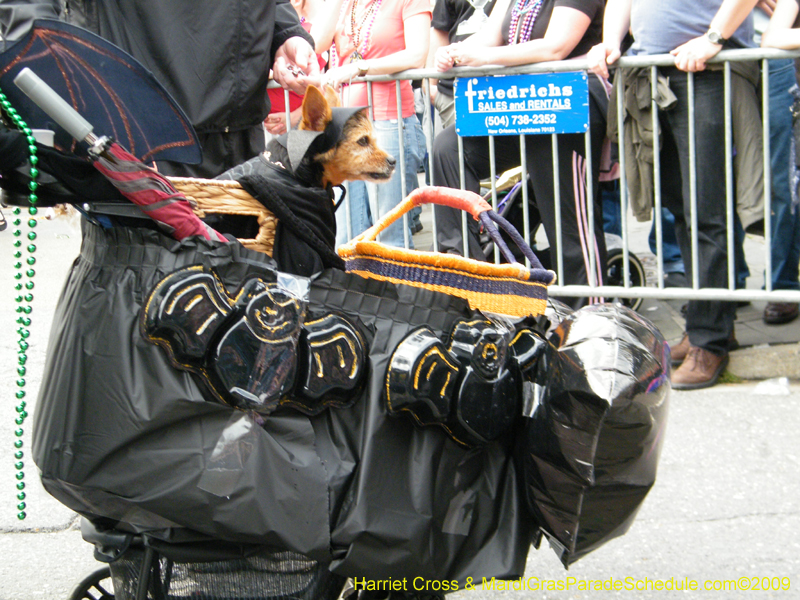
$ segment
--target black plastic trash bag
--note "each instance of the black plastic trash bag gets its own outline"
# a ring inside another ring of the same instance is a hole
[[[304,305],[310,319],[333,313],[356,325],[369,351],[363,384],[351,405],[314,412],[282,407],[260,414],[223,405],[193,370],[176,368],[164,348],[141,337],[142,308],[160,281],[194,264],[213,271],[231,295],[253,277],[272,284],[279,280],[269,258],[232,243],[172,240],[155,231],[131,228],[103,229],[85,222],[83,248],[69,275],[56,310],[34,427],[33,454],[46,489],[63,503],[92,520],[169,541],[218,540],[296,552],[328,565],[336,574],[372,578],[402,577],[463,582],[469,577],[519,578],[537,526],[525,508],[510,436],[480,447],[461,447],[437,427],[418,427],[411,418],[389,416],[383,398],[386,370],[394,349],[415,329],[425,326],[444,338],[457,322],[480,317],[461,299],[429,291],[368,280],[338,271],[326,271],[309,283]]]
[[[71,269],[55,314],[34,426],[33,454],[46,489],[66,505],[97,523],[173,543],[208,543],[213,548],[237,546],[241,556],[263,549],[298,553],[349,577],[435,582],[434,593],[462,589],[468,578],[521,578],[531,544],[543,530],[566,565],[628,528],[654,478],[669,391],[667,347],[654,327],[631,311],[610,305],[584,308],[572,314],[551,307],[547,314],[561,323],[545,333],[547,319],[512,320],[481,315],[457,297],[328,270],[311,280],[278,274],[268,256],[228,243],[191,239],[177,242],[153,230],[123,227],[107,229],[84,222],[83,250]],[[388,403],[392,397],[420,414],[393,413]]]
[[[607,541],[626,532],[654,481],[667,417],[670,371],[669,348],[656,328],[632,310],[613,304],[599,304],[585,307],[565,317],[548,338],[546,349],[531,374],[525,409],[526,417],[518,449],[527,491],[528,505],[565,566],[569,565]]]

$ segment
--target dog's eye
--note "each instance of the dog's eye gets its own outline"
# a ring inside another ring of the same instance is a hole
[[[359,139],[357,143],[361,146],[365,147],[370,145],[370,141],[368,136],[364,136]]]

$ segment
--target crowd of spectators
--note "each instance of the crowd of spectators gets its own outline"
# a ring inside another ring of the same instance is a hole
[[[602,39],[593,39],[595,2],[575,1],[498,0],[495,10],[479,36],[437,48],[432,65],[442,72],[454,66],[511,65],[584,56],[592,71],[605,81],[613,81],[614,71],[609,69],[622,55],[673,54],[675,65],[657,70],[672,99],[668,109],[659,112],[661,192],[666,238],[673,245],[662,250],[673,262],[684,286],[696,282],[700,288],[728,288],[729,260],[741,288],[748,273],[743,250],[744,232],[763,225],[762,147],[758,89],[762,79],[757,62],[732,63],[733,147],[737,209],[734,214],[735,250],[728,254],[725,100],[723,65],[707,63],[722,49],[767,46],[789,49],[800,48],[798,0],[682,0],[659,4],[642,0],[607,0],[602,13]],[[799,289],[800,233],[798,229],[797,170],[792,107],[798,94],[794,60],[768,60],[770,183],[772,235],[770,280],[773,289]],[[677,389],[697,389],[714,385],[727,364],[729,352],[738,345],[734,333],[736,302],[716,300],[690,300],[684,307],[686,322],[684,338],[672,348],[673,386]],[[565,264],[561,284],[601,284],[602,268],[594,281],[585,262],[587,256],[581,224],[574,214],[581,194],[570,194],[570,156],[561,157],[561,238]],[[552,172],[548,137],[527,136],[525,158],[538,211],[550,241],[556,239],[552,217]],[[433,184],[458,187],[462,176],[453,126],[436,135],[432,160]],[[466,188],[475,190],[489,172],[486,138],[462,138]],[[436,207],[439,250],[462,252],[460,217]],[[800,315],[797,303],[768,302],[762,319],[772,325],[790,322]],[[517,140],[495,139],[497,173],[520,162]],[[529,39],[515,40],[506,34],[515,14],[540,13]],[[592,126],[592,146],[605,134],[605,107],[594,99],[603,97],[595,91],[590,122],[604,128],[599,137]],[[561,135],[558,147],[579,158],[583,142],[570,148],[568,135]],[[653,188],[635,188],[639,197],[631,200],[653,206]],[[690,93],[693,97],[695,149],[690,159]],[[469,255],[481,257],[474,229],[470,229]],[[540,54],[551,42],[568,40],[555,55]],[[599,261],[603,261],[603,231],[594,231]],[[571,12],[583,16],[585,23],[556,20]],[[695,200],[696,232],[691,222],[693,196]],[[602,205],[595,203],[595,214],[601,214]],[[500,48],[521,44],[505,53]],[[593,189],[597,189],[597,174],[593,173]],[[592,156],[601,155],[593,146]]]

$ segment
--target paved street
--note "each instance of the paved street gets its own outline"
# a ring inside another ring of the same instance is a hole
[[[681,580],[735,580],[741,577],[790,577],[790,591],[761,592],[755,597],[800,598],[800,506],[797,499],[800,491],[800,444],[795,429],[800,423],[797,407],[800,396],[800,387],[792,387],[787,395],[755,395],[753,384],[719,386],[709,391],[672,392],[669,423],[656,483],[629,533],[582,559],[565,572],[548,547],[530,554],[526,577],[563,581],[569,576],[579,581],[594,580]],[[575,585],[572,592],[508,592],[501,598],[658,598],[676,596],[681,592],[652,591],[582,592]],[[754,592],[696,593],[697,597],[748,598]],[[455,596],[458,600],[495,598],[499,592],[467,592]]]
[[[779,583],[789,577],[790,590],[747,592],[691,592],[689,597],[730,598],[800,598],[800,435],[800,386],[772,380],[719,386],[707,391],[672,393],[669,421],[657,482],[630,531],[572,566],[566,572],[548,547],[530,553],[524,591],[487,591],[479,589],[452,595],[453,600],[508,598],[643,598],[676,597],[679,592],[649,591],[585,591],[578,588],[590,580],[643,585],[646,580],[711,582],[739,580],[750,584]],[[74,516],[39,489],[34,464],[25,456],[28,499],[27,520],[17,521],[13,450],[16,330],[13,297],[10,227],[0,234],[0,246],[6,248],[6,259],[0,262],[0,280],[6,287],[0,307],[0,316],[8,332],[0,342],[0,356],[8,374],[0,380],[0,444],[3,467],[0,480],[0,600],[63,600],[76,582],[99,565],[92,558],[92,548],[81,540]],[[27,391],[30,413],[41,376],[49,320],[65,275],[79,245],[78,229],[65,222],[43,222],[39,228],[39,245]],[[531,590],[537,579],[565,583],[572,576],[570,591]],[[24,423],[26,455],[29,447],[31,418]]]

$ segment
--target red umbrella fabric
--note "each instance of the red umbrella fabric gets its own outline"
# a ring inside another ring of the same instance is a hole
[[[188,199],[173,187],[167,178],[140,161],[116,142],[108,142],[104,150],[95,155],[95,166],[123,195],[141,208],[151,218],[160,224],[173,237],[178,240],[198,234],[208,240],[229,241],[223,235],[212,228],[195,215]]]

